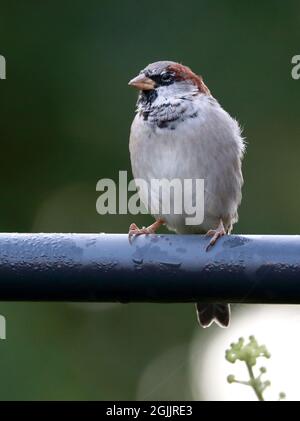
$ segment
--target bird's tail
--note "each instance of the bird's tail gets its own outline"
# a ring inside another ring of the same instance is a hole
[[[201,326],[205,328],[210,326],[214,321],[221,327],[228,327],[230,322],[230,305],[221,303],[217,304],[211,304],[197,303],[196,308],[198,320]]]

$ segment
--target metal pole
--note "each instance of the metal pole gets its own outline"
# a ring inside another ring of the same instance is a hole
[[[86,234],[0,234],[0,300],[25,301],[52,301],[147,302],[217,302],[274,303],[300,303],[300,236],[228,236],[220,239],[210,251],[205,251],[208,239],[199,235],[156,235],[136,237],[130,245],[126,235]]]

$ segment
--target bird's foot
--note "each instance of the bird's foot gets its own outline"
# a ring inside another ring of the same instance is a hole
[[[151,225],[147,227],[144,227],[140,228],[134,223],[133,223],[130,225],[128,234],[129,242],[133,242],[132,241],[135,236],[143,235],[147,235],[155,233],[160,226],[164,224],[164,221],[160,219],[156,221]]]
[[[131,237],[135,235],[141,235],[146,234],[144,235],[150,234],[154,232],[151,228],[151,226],[149,227],[144,227],[140,228],[134,223],[132,223],[129,228],[129,234],[128,232],[129,237]]]
[[[207,251],[212,247],[214,246],[218,239],[227,234],[222,221],[221,219],[219,226],[218,225],[217,229],[213,229],[209,230],[206,234],[206,236],[212,237],[207,247],[206,246],[206,251]]]

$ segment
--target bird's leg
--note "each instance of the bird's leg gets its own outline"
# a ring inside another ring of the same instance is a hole
[[[206,236],[208,236],[212,237],[207,247],[206,246],[206,251],[208,251],[216,242],[219,238],[223,236],[227,233],[224,227],[224,225],[222,219],[220,219],[220,222],[217,228],[215,229],[209,230],[206,234]]]
[[[159,227],[165,223],[166,222],[162,219],[158,219],[151,225],[147,227],[140,228],[134,223],[130,225],[129,230],[128,237],[129,235],[129,242],[133,236],[145,234],[146,235],[155,233]]]

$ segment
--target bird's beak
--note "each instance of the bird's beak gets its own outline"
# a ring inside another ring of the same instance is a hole
[[[132,86],[140,90],[153,90],[155,87],[155,82],[149,78],[144,75],[145,74],[141,74],[129,81],[128,85],[131,86]]]

